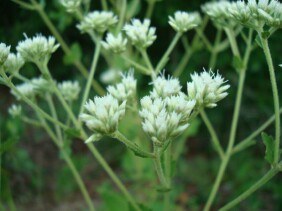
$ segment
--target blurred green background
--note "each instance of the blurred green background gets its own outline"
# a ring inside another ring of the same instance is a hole
[[[0,86],[0,104],[1,114],[0,118],[1,162],[1,182],[0,201],[10,207],[16,206],[18,210],[83,210],[84,202],[77,186],[71,174],[58,154],[58,150],[43,131],[24,124],[20,120],[9,117],[7,109],[15,101],[6,87]],[[207,198],[219,165],[219,160],[211,145],[208,131],[199,119],[191,128],[180,159],[176,166],[176,175],[174,179],[175,189],[170,193],[175,202],[173,210],[201,210]],[[252,54],[248,69],[238,132],[237,141],[242,139],[255,129],[273,114],[272,97],[271,89],[268,77],[268,71],[262,50],[257,47]],[[268,169],[268,165],[264,158],[265,149],[259,136],[255,145],[237,154],[232,158],[215,203],[215,210],[240,193],[256,181]],[[141,159],[141,173],[133,168],[136,159],[121,145],[111,140],[106,139],[96,144],[98,148],[115,171],[139,200],[149,197],[153,199],[161,198],[159,194],[154,191],[155,173],[152,169],[151,163]],[[119,192],[85,146],[81,140],[74,140],[70,147],[75,162],[92,197],[99,205],[101,210],[116,210],[117,205],[122,208],[117,210],[127,210],[128,206]],[[50,35],[49,31],[37,13],[23,9],[11,1],[7,0],[0,0],[0,41],[12,46],[12,52],[20,39],[24,38],[24,32],[30,37],[40,32],[44,35]],[[157,27],[157,41],[148,50],[151,59],[155,65],[166,49],[175,32],[168,26],[168,16],[173,14],[177,10],[191,11],[200,10],[200,5],[207,1],[164,0],[156,4],[152,19],[152,25]],[[221,139],[227,141],[230,127],[238,77],[232,66],[232,55],[229,49],[219,55],[216,65],[220,72],[231,84],[230,95],[215,108],[207,111]],[[47,13],[68,44],[78,43],[82,54],[82,61],[88,68],[92,59],[93,45],[87,35],[81,35],[75,26],[76,22],[60,5],[57,0],[49,0],[45,2]],[[282,182],[280,173],[260,190],[239,205],[235,210],[282,210]],[[53,56],[49,65],[53,76],[59,81],[76,78],[81,79],[75,67],[69,64],[60,48]],[[180,79],[184,88],[192,72],[201,70],[208,67],[210,55],[203,45],[191,58]],[[282,63],[281,46],[282,29],[270,38],[270,46],[277,75],[277,80],[281,100],[282,69],[277,66]],[[164,69],[171,74],[184,53],[183,47],[180,43],[173,52],[170,62]],[[149,92],[148,78],[138,76],[138,87],[142,94]],[[39,74],[32,64],[26,64],[22,72],[30,78]],[[141,1],[136,12],[136,17],[143,18],[147,7],[147,1]],[[205,34],[213,42],[216,30],[209,21]],[[98,65],[96,78],[107,69],[105,61],[101,58]],[[161,201],[155,200],[151,205],[154,210],[161,210]],[[100,1],[91,1],[92,10],[101,9]],[[194,35],[193,31],[185,35],[190,41]],[[273,126],[266,131],[273,135]],[[126,125],[122,125],[123,130],[131,130]],[[244,44],[239,42],[240,48],[244,49]]]

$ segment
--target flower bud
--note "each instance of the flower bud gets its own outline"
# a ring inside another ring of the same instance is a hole
[[[169,17],[169,23],[173,28],[175,30],[182,33],[187,31],[196,27],[200,24],[201,20],[199,13],[195,12],[196,13],[189,13],[180,11],[176,11],[178,12],[175,12],[174,17],[170,16]]]
[[[0,43],[0,65],[4,65],[3,64],[6,60],[7,59],[10,52],[10,46],[8,46],[5,44],[4,43]]]
[[[125,51],[126,49],[127,39],[122,37],[121,33],[119,33],[116,37],[112,34],[111,33],[107,33],[106,40],[106,42],[104,41],[101,42],[103,47],[107,50],[109,50],[113,52],[114,53],[121,53]]]

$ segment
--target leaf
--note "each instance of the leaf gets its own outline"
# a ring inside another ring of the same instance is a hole
[[[234,56],[232,62],[232,66],[236,69],[234,70],[238,71],[244,68],[244,65],[242,59],[238,56]]]
[[[74,43],[70,48],[70,53],[65,55],[63,59],[64,64],[67,65],[73,64],[74,62],[80,60],[82,56],[82,51],[80,45],[78,43]]]
[[[263,132],[262,132],[261,136],[264,144],[266,146],[265,159],[271,164],[275,163],[274,162],[274,153],[275,143],[272,137],[267,134]]]

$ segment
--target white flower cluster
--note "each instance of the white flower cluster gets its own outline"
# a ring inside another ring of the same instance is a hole
[[[2,65],[6,60],[7,59],[10,52],[10,46],[8,46],[4,43],[0,43],[0,65]]]
[[[157,38],[155,34],[156,28],[154,27],[150,27],[150,21],[149,19],[145,19],[143,22],[143,24],[140,20],[136,19],[131,20],[131,24],[127,24],[124,26],[124,30],[126,33],[126,34],[131,41],[133,45],[134,45],[141,48],[146,48],[150,46],[155,40]]]
[[[112,26],[117,23],[118,19],[117,18],[112,12],[108,11],[94,11],[89,13],[88,13],[81,22],[81,23],[77,25],[78,29],[82,32],[88,32],[92,30],[94,30],[100,34],[102,34],[106,31]]]
[[[134,78],[133,75],[133,71],[129,71],[129,73],[125,74],[122,75],[122,81],[114,86],[108,86],[107,91],[115,98],[120,102],[126,100],[128,101],[134,99],[134,98],[136,95],[136,88],[137,82]]]
[[[12,117],[17,117],[21,115],[22,111],[22,107],[14,104],[13,105],[9,107],[8,112]]]
[[[187,122],[183,124],[182,120],[187,117],[184,117],[185,114],[181,112],[177,112],[177,111],[173,109],[173,105],[167,103],[166,99],[156,98],[154,99],[150,96],[146,96],[141,99],[141,105],[142,109],[139,113],[143,119],[142,126],[143,129],[148,135],[156,146],[161,147],[165,145],[169,141],[173,138],[181,134],[189,125]],[[191,112],[192,108],[190,111]]]
[[[100,139],[104,135],[111,134],[117,130],[118,124],[121,118],[124,116],[125,112],[126,101],[123,101],[120,105],[117,100],[112,95],[108,94],[108,95],[101,97],[94,97],[94,101],[90,100],[85,104],[85,108],[88,113],[83,113],[79,116],[81,120],[86,123],[87,127],[95,133],[86,140],[86,143]]]
[[[232,18],[229,12],[229,8],[231,7],[231,2],[230,2],[226,0],[222,0],[220,1],[214,2],[210,2],[206,3],[201,7],[202,11],[208,15],[211,19],[215,25],[215,26],[219,28],[226,27],[234,27],[236,24]]]
[[[16,86],[16,88],[20,93],[21,95],[12,90],[11,93],[19,100],[21,100],[22,97],[20,96],[22,95],[30,99],[33,99],[37,94],[39,95],[43,95],[51,91],[50,88],[50,83],[46,80],[41,77],[37,77],[39,78],[34,78],[30,81],[29,82],[25,82]]]
[[[248,27],[253,28],[256,30],[261,31],[263,30],[264,25],[266,25],[270,27],[281,28],[282,26],[282,5],[279,1],[275,0],[248,0],[248,2],[246,3],[242,1],[233,2],[231,6],[229,7],[228,11],[234,19],[235,20],[244,25]]]
[[[23,59],[19,53],[15,54],[13,53],[9,53],[9,54],[6,60],[3,65],[4,70],[9,73],[12,74],[13,74],[17,73],[24,64],[25,63]]]
[[[120,33],[116,36],[110,33],[107,33],[106,40],[106,42],[104,41],[101,42],[103,47],[107,50],[109,50],[113,52],[114,53],[121,53],[125,51],[126,50],[127,40],[126,38],[123,38],[121,33]]]
[[[64,8],[65,8],[67,12],[71,13],[76,12],[79,8],[81,4],[81,0],[60,0],[60,2]]]
[[[180,11],[178,11],[174,13],[174,17],[170,16],[169,17],[169,23],[173,28],[175,30],[178,32],[184,33],[185,32],[196,27],[200,24],[201,20],[200,16],[198,12],[191,13]]]
[[[20,41],[17,46],[16,48],[19,53],[24,60],[26,61],[33,62],[37,64],[47,64],[51,56],[51,54],[55,52],[59,46],[59,44],[55,44],[55,38],[51,36],[47,38],[41,35],[37,35],[31,38],[26,37],[25,41]]]
[[[159,76],[152,82],[153,86],[153,91],[149,94],[153,97],[156,98],[160,97],[161,98],[171,97],[169,96],[175,95],[179,93],[181,89],[181,86],[179,80],[176,78],[170,77],[169,76],[167,80],[164,75],[164,74],[160,76]]]
[[[63,81],[63,82],[58,84],[58,88],[65,100],[71,102],[77,99],[80,91],[80,86],[78,82],[79,81]]]
[[[204,71],[201,74],[195,73],[191,75],[192,81],[187,83],[187,87],[188,95],[190,99],[194,99],[196,102],[196,108],[208,107],[211,108],[215,107],[218,105],[216,103],[226,97],[229,94],[225,91],[231,86],[227,84],[226,85],[222,85],[225,83],[224,78],[223,79],[219,73],[215,74],[211,71],[208,72]]]

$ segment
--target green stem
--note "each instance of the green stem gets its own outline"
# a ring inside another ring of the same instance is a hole
[[[90,91],[92,81],[94,77],[95,71],[97,66],[98,60],[100,54],[101,46],[101,42],[99,40],[101,39],[98,39],[98,40],[95,51],[93,58],[93,59],[90,71],[89,77],[87,81],[87,83],[85,89],[83,93],[84,93],[81,103],[79,114],[83,113],[84,109],[84,105],[85,105],[87,99],[88,99]]]
[[[151,18],[155,5],[156,2],[154,0],[152,1],[148,1],[148,7],[147,8],[145,17],[149,19]]]
[[[225,211],[229,210],[236,205],[247,198],[248,197],[253,193],[256,191],[271,179],[279,172],[279,167],[276,166],[270,170],[259,180],[252,186],[243,193],[236,198],[232,201],[230,202],[226,205],[219,209],[221,211]]]
[[[63,157],[72,173],[79,187],[88,206],[90,211],[94,211],[95,210],[94,205],[87,190],[83,181],[76,168],[71,159],[66,152],[65,152],[60,143],[64,142],[63,141],[56,137],[56,136],[53,132],[49,126],[44,119],[38,112],[37,115],[42,124],[44,128],[55,144],[56,144],[63,156]]]
[[[262,45],[263,50],[265,55],[269,70],[271,85],[272,89],[274,106],[275,116],[275,141],[274,158],[274,162],[277,163],[278,163],[280,155],[279,151],[280,149],[280,124],[279,99],[277,86],[275,72],[273,65],[273,61],[272,60],[270,51],[268,43],[268,40],[263,38],[260,33],[260,38]]]
[[[214,128],[205,112],[203,108],[200,112],[200,114],[210,134],[212,139],[212,141],[214,148],[219,155],[220,158],[223,159],[224,159],[224,152],[221,145],[218,137]]]
[[[41,127],[42,126],[40,122],[37,121],[24,116],[21,116],[22,121],[23,121],[28,124],[30,124],[37,127]]]
[[[149,72],[147,68],[141,65],[134,61],[130,58],[125,55],[122,55],[121,58],[125,60],[127,62],[134,66],[134,67],[138,69],[143,73],[147,75],[149,75],[152,73],[150,72]]]
[[[159,149],[158,147],[154,146],[154,151],[155,155],[154,162],[156,171],[161,184],[165,189],[169,189],[169,185],[166,179],[166,176],[165,176],[161,162],[160,156]]]
[[[47,102],[49,106],[51,113],[51,114],[53,118],[58,120],[57,112],[56,111],[53,101],[52,96],[51,98],[50,94],[47,94],[46,97]],[[63,140],[62,132],[59,126],[55,124],[55,128],[58,139],[59,140],[63,141],[61,140]],[[64,143],[59,143],[62,144]]]
[[[143,48],[138,50],[140,51],[143,58],[148,68],[149,68],[152,79],[154,79],[156,76],[153,66],[148,56],[146,49]]]
[[[211,52],[211,56],[209,64],[209,67],[213,69],[215,65],[217,58],[218,54],[217,47],[219,45],[221,38],[222,34],[222,30],[218,30],[216,36],[214,45]]]
[[[250,146],[254,143],[253,139],[266,129],[275,119],[275,113],[274,115],[269,118],[269,119],[253,132],[246,138],[240,142],[238,143],[240,144],[235,145],[232,152],[234,154],[239,152]],[[279,113],[280,111],[280,116],[282,112],[282,108],[280,108]]]
[[[154,154],[149,152],[145,151],[142,149],[137,145],[126,138],[123,134],[118,131],[117,131],[110,136],[114,138],[115,138],[122,142],[123,143],[129,148],[139,155],[146,157],[153,158],[154,158]]]
[[[182,35],[182,33],[181,32],[177,32],[174,37],[168,48],[157,65],[155,69],[156,76],[160,71],[164,66],[165,66],[169,59],[169,56],[176,45],[178,41]]]
[[[130,202],[133,207],[136,211],[141,211],[141,210],[135,200],[132,196],[127,190],[126,188],[111,168],[98,151],[93,145],[94,144],[90,143],[86,145],[88,146],[88,147],[100,164],[108,174],[113,181],[121,191],[129,202]]]
[[[66,43],[59,32],[58,31],[51,21],[48,16],[45,12],[41,5],[36,2],[35,0],[31,0],[32,4],[37,8],[36,10],[39,14],[43,21],[56,39],[59,43],[62,48],[62,49],[66,55],[68,55],[72,53],[70,48]],[[75,59],[74,64],[76,67],[81,73],[85,78],[88,78],[88,72],[87,70],[81,62],[82,61],[76,60]],[[99,95],[103,95],[105,92],[104,90],[98,82],[93,79],[93,84],[92,82],[93,87],[95,90]]]
[[[101,0],[102,8],[103,10],[107,11],[108,9],[108,7],[107,0]]]
[[[204,43],[206,48],[211,52],[212,52],[213,48],[210,42],[206,37],[203,32],[204,31],[196,27],[195,29],[197,33],[197,35],[201,38]]]
[[[243,92],[245,78],[247,65],[252,48],[252,38],[253,30],[249,30],[249,37],[246,50],[245,55],[244,54],[243,66],[241,70],[237,70],[239,74],[239,81],[237,94],[235,104],[230,134],[227,149],[224,158],[221,162],[221,164],[214,184],[211,191],[207,202],[204,208],[204,211],[209,211],[212,204],[218,191],[218,189],[222,180],[227,166],[231,156],[235,140],[238,123],[241,105],[242,96]],[[230,29],[225,29],[230,42],[233,54],[238,57],[241,58],[240,53],[238,50],[237,43],[234,35]]]
[[[119,20],[117,28],[117,32],[120,32],[122,28],[124,23],[126,10],[127,6],[127,0],[122,0],[121,7],[121,11],[119,16]]]

